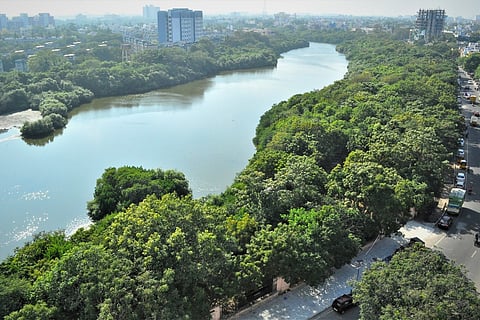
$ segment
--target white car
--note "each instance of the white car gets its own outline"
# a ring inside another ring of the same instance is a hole
[[[455,187],[458,188],[465,189],[465,180],[461,181],[457,181]]]
[[[455,187],[464,189],[465,188],[466,176],[464,172],[458,172],[456,178],[456,183]]]
[[[457,156],[458,154],[458,157],[464,158],[465,154],[464,149],[458,149]]]
[[[458,172],[456,177],[456,181],[458,182],[460,181],[464,182],[466,177],[464,172]]]
[[[464,145],[464,139],[463,138],[459,138],[458,142],[461,147],[465,146]]]

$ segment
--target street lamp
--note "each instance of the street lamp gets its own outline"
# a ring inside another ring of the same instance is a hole
[[[360,260],[357,260],[351,263],[351,266],[357,270],[357,276],[356,281],[358,282],[360,274],[360,268],[361,268],[363,264],[363,260],[359,259]]]

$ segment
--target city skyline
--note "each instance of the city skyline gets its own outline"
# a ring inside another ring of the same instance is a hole
[[[189,8],[195,10],[202,10],[205,15],[227,14],[235,12],[253,14],[272,14],[280,12],[303,14],[322,15],[384,16],[394,17],[403,16],[414,16],[421,9],[444,9],[449,17],[456,17],[461,16],[469,19],[473,19],[480,14],[480,0],[461,0],[457,1],[447,0],[405,0],[401,1],[391,0],[299,0],[295,1],[287,0],[181,0],[174,1],[170,0],[45,0],[41,1],[35,0],[0,0],[0,13],[4,13],[8,16],[18,16],[21,12],[32,16],[45,11],[56,17],[71,17],[79,14],[92,15],[119,14],[118,15],[140,16],[145,5],[159,6],[162,11],[174,8]]]

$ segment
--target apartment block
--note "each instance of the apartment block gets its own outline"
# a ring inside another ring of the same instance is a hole
[[[184,8],[176,8],[165,11],[158,11],[157,15],[158,31],[158,39],[160,44],[179,43],[194,43],[203,36],[203,11],[194,11]]]

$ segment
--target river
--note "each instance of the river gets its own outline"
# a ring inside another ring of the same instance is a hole
[[[244,168],[255,151],[252,141],[261,115],[275,104],[298,94],[322,88],[344,77],[347,70],[347,62],[344,56],[336,52],[334,45],[311,43],[310,47],[287,52],[279,59],[277,67],[227,73],[210,78],[171,88],[137,95],[97,99],[73,111],[67,127],[48,142],[36,145],[28,144],[18,137],[18,128],[0,134],[0,213],[2,221],[0,228],[0,260],[12,254],[14,249],[32,239],[32,235],[39,232],[63,229],[69,234],[79,227],[89,223],[86,211],[86,202],[92,199],[96,181],[108,167],[117,167],[125,165],[178,170],[186,175],[195,198],[210,194],[219,194],[232,183],[235,176]]]

